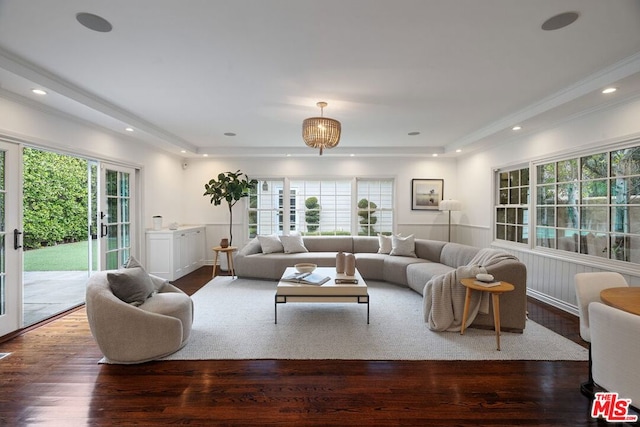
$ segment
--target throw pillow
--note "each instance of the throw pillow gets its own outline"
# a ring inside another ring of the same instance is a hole
[[[381,254],[390,254],[390,253],[392,249],[392,238],[393,237],[380,234],[378,234],[379,240],[379,248],[378,253]]]
[[[125,268],[107,273],[107,278],[110,288],[115,296],[127,303],[135,305],[140,305],[145,302],[148,297],[155,291],[152,280],[142,267],[136,266],[137,267]]]
[[[274,234],[269,236],[258,236],[259,241],[261,245],[262,251],[264,254],[280,252],[284,252],[284,248],[278,236]]]
[[[238,253],[245,256],[248,255],[260,253],[262,249],[261,244],[258,238],[256,237],[253,239],[246,245],[241,249],[240,249]]]
[[[305,246],[301,235],[290,235],[288,236],[281,236],[280,239],[284,248],[284,253],[302,253],[309,252]]]
[[[406,237],[395,236],[397,235],[392,236],[392,249],[390,255],[394,256],[398,256],[417,257],[415,251],[415,245],[414,234]]]

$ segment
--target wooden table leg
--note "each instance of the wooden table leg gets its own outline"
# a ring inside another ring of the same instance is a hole
[[[465,303],[463,312],[463,316],[461,328],[461,335],[465,334],[464,333],[466,323],[468,316],[468,312],[470,304],[471,295],[472,289],[467,287],[466,290]]]
[[[228,251],[227,254],[227,262],[229,270],[229,271],[231,274],[231,276],[235,278],[235,271],[233,261],[233,253],[230,251]]]
[[[500,322],[499,299],[499,293],[492,293],[492,299],[494,318],[494,323],[496,334],[497,350],[500,351]]]
[[[212,278],[214,278],[216,275],[217,265],[219,252],[215,250],[214,251],[215,255],[214,256],[213,270],[212,274]]]

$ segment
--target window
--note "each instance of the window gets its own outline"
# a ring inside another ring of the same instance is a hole
[[[632,147],[538,165],[536,186],[538,223],[536,230],[536,245],[600,257],[636,263],[640,263],[640,147]]]
[[[553,249],[603,258],[640,264],[640,146],[634,146],[533,164],[532,167],[499,172],[496,197],[498,202],[495,208],[495,239],[528,244],[529,229],[535,230],[535,237],[530,243],[537,247]],[[529,202],[536,218],[529,219]],[[535,171],[535,178],[529,181],[529,170]],[[530,189],[533,196],[531,201],[529,194]]]
[[[296,211],[297,223],[293,229],[304,234],[325,235],[351,235],[351,180],[292,180],[290,184],[291,192],[295,191],[299,202],[294,206],[290,207],[292,216]]]
[[[507,171],[502,171],[498,173],[498,198],[499,202],[495,209],[495,239],[502,240],[521,243],[528,243],[529,233],[529,168],[523,168]]]
[[[346,235],[357,234],[364,235],[391,234],[393,230],[394,199],[393,194],[394,183],[393,179],[290,180],[284,179],[260,179],[258,185],[250,192],[248,208],[248,234],[251,239],[257,235],[284,234],[294,231],[307,235]]]
[[[249,192],[248,217],[249,237],[252,238],[258,235],[269,235],[282,232],[284,205],[283,203],[284,180],[260,180],[257,186]]]
[[[374,236],[379,233],[388,235],[392,234],[393,228],[393,180],[389,179],[385,180],[357,179],[357,197],[358,235]]]

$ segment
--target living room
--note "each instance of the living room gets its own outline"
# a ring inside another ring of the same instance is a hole
[[[141,260],[146,260],[145,231],[153,227],[152,216],[162,215],[165,227],[171,223],[203,225],[206,231],[206,265],[213,264],[212,248],[228,235],[228,213],[224,206],[214,207],[204,195],[204,184],[221,172],[240,170],[257,180],[388,179],[393,181],[393,232],[425,239],[446,240],[450,221],[447,211],[412,209],[412,181],[418,179],[443,180],[442,198],[460,200],[462,208],[451,213],[451,241],[478,247],[497,247],[515,255],[527,265],[527,295],[577,316],[574,274],[589,271],[619,271],[632,283],[640,283],[639,263],[536,244],[533,222],[526,242],[495,238],[501,173],[530,168],[532,176],[539,165],[640,146],[640,31],[636,24],[640,12],[637,2],[624,1],[605,7],[597,1],[510,7],[506,1],[480,7],[463,0],[450,7],[430,2],[424,9],[412,4],[407,10],[380,0],[381,16],[364,4],[344,6],[328,2],[350,18],[352,27],[362,12],[384,35],[356,31],[362,40],[396,40],[391,33],[403,27],[403,19],[414,18],[408,37],[421,42],[405,46],[379,46],[383,62],[372,64],[373,48],[355,59],[361,66],[318,66],[327,59],[343,25],[324,29],[318,23],[304,40],[329,40],[318,47],[324,55],[316,61],[299,46],[282,43],[300,56],[277,57],[282,63],[277,68],[255,44],[261,35],[253,33],[239,44],[247,53],[222,64],[223,75],[240,74],[247,87],[244,97],[218,88],[203,96],[193,88],[211,84],[213,70],[204,65],[182,67],[186,76],[201,78],[182,94],[186,79],[173,79],[176,63],[191,58],[175,53],[194,45],[194,56],[215,56],[216,49],[224,50],[224,33],[182,40],[179,30],[172,34],[176,42],[167,41],[171,54],[151,50],[142,61],[146,67],[130,81],[125,75],[139,48],[115,60],[133,37],[117,33],[144,14],[143,6],[135,6],[130,17],[103,2],[95,2],[93,12],[110,20],[114,30],[103,34],[83,28],[74,17],[88,6],[68,1],[54,12],[43,2],[35,2],[36,24],[27,25],[31,11],[15,0],[0,3],[0,140],[12,146],[31,146],[127,166],[136,171],[136,228],[130,248]],[[322,114],[342,121],[341,144],[319,156],[318,151],[305,146],[299,131],[304,118],[319,115],[318,101],[329,102]],[[195,15],[164,1],[149,17],[172,27],[166,16],[175,16],[176,27],[189,27]],[[494,50],[485,46],[477,55],[468,43],[474,33],[498,41],[510,38],[499,31],[517,32],[526,46],[503,44]],[[234,208],[233,245],[241,247],[250,240],[245,200]],[[208,16],[247,16],[240,30],[255,25],[264,30],[253,4],[233,11],[206,9]],[[556,13],[579,10],[577,21],[553,32],[540,30],[542,22]],[[278,69],[267,74],[280,84],[261,91],[260,68],[246,59],[252,56]],[[305,62],[311,63],[299,81],[288,81],[283,69],[302,67]],[[450,38],[451,49],[439,44],[421,18]],[[54,57],[57,50],[74,64],[61,70]],[[70,38],[44,40],[68,27],[73,29]],[[264,19],[274,27],[276,11],[288,9],[280,3]],[[471,27],[472,16],[479,14],[491,24]],[[163,76],[145,87],[143,76],[157,72]],[[439,28],[437,16],[447,16],[453,29]],[[90,76],[104,66],[114,79]],[[448,61],[443,51],[462,49],[460,56]],[[459,74],[467,58],[473,58],[470,74]],[[438,64],[455,65],[459,68],[429,73]],[[259,124],[277,121],[279,134]],[[426,59],[405,59],[424,48]],[[146,23],[132,35],[158,29]],[[39,86],[50,93],[39,97],[30,91]],[[141,98],[128,104],[127,88]],[[530,208],[534,217],[535,189],[532,182]],[[499,24],[502,10],[514,24]],[[521,35],[515,30],[526,23],[533,27]],[[386,13],[395,30],[384,31]],[[411,17],[413,8],[430,17]],[[87,44],[70,44],[74,38],[84,38]],[[606,87],[618,88],[613,94],[600,93]],[[388,76],[395,71],[403,77],[395,81]],[[522,98],[510,98],[508,94],[523,91]],[[399,62],[398,70],[387,70],[394,61]],[[557,74],[557,79],[546,80],[538,77]],[[146,40],[150,50],[161,44]],[[76,76],[69,68],[85,68]],[[315,75],[324,82],[310,84]],[[93,69],[90,61],[104,61]],[[119,38],[110,46],[109,35]],[[172,70],[162,68],[170,61]],[[77,58],[85,55],[89,64]]]

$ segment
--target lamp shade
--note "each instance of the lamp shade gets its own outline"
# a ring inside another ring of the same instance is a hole
[[[460,211],[462,207],[461,201],[449,199],[447,200],[442,200],[439,204],[439,210],[442,211]]]
[[[323,117],[323,108],[327,106],[327,102],[318,102],[317,106],[321,108],[321,117],[309,117],[303,121],[302,132],[303,139],[308,147],[320,149],[320,155],[322,155],[324,149],[329,149],[334,147],[339,144],[341,133],[341,123],[334,119]]]

